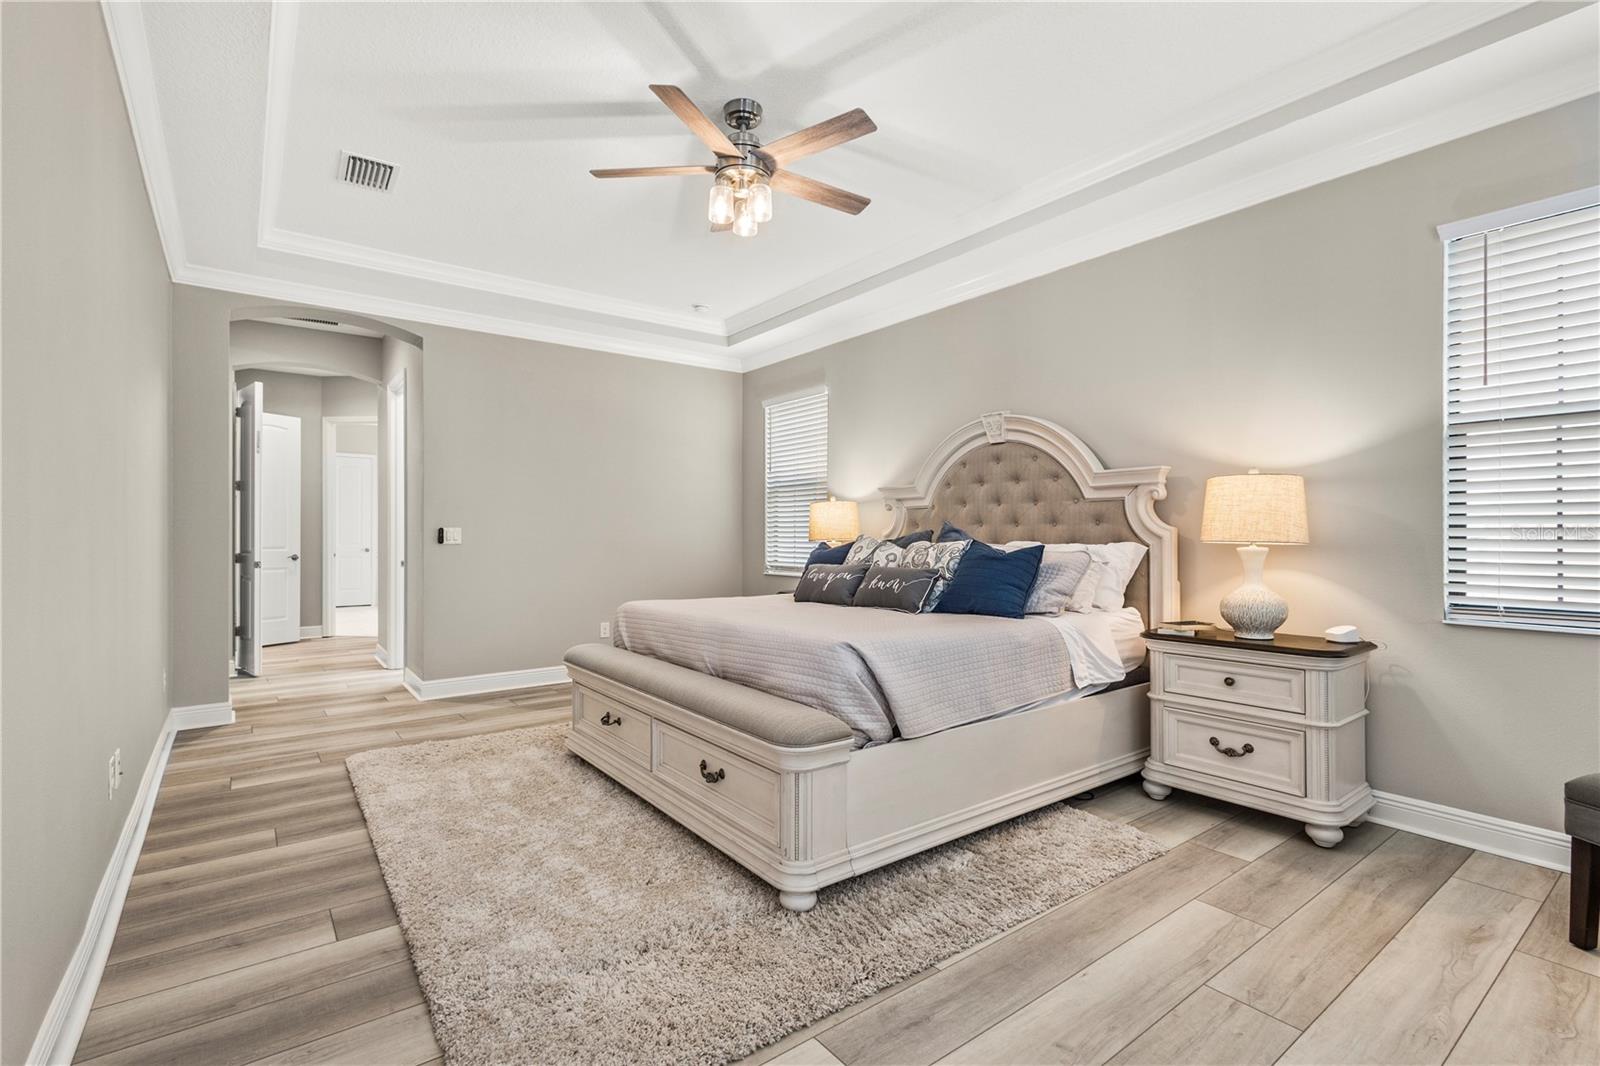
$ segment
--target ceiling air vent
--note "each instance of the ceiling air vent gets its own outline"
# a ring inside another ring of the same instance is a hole
[[[336,321],[302,316],[289,316],[292,320],[328,326],[338,326],[340,323]]]
[[[395,168],[392,164],[346,152],[343,156],[341,171],[341,178],[346,183],[382,191],[389,189]]]

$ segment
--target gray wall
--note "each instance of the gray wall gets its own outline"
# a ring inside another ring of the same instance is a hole
[[[619,602],[636,597],[733,594],[739,590],[740,377],[732,374],[427,325],[395,324],[421,341],[420,351],[394,341],[383,344],[381,381],[404,366],[408,375],[408,595],[407,667],[425,680],[553,666],[570,644],[594,639]],[[225,700],[230,601],[228,462],[228,323],[260,306],[258,298],[179,285],[174,295],[175,440],[174,610],[178,615],[175,682],[186,704]],[[464,544],[440,547],[428,533],[441,524],[464,527]]]
[[[230,330],[231,363],[236,367],[290,372],[323,372],[376,382],[381,369],[381,343],[379,339],[331,331],[284,325],[280,323],[246,320],[232,322]]]
[[[5,4],[1,9],[3,126],[3,220],[0,441],[5,562],[0,582],[0,640],[4,649],[0,728],[4,736],[0,866],[2,870],[0,1062],[23,1062],[77,941],[161,731],[168,703],[164,688],[170,648],[168,547],[170,283],[141,176],[98,5]],[[107,800],[107,759],[120,747],[125,776],[114,800]]]
[[[749,374],[744,389],[744,589],[748,594],[784,586],[762,572],[762,400],[800,388],[829,385],[831,488],[843,497],[873,499],[877,486],[903,482],[945,433],[982,412],[1006,409],[1048,417],[1075,431],[1110,465],[1172,464],[1170,496],[1158,509],[1181,530],[1180,570],[1186,616],[1216,619],[1218,600],[1241,579],[1234,549],[1196,541],[1205,477],[1252,467],[1301,472],[1307,478],[1312,545],[1272,550],[1268,581],[1290,601],[1287,632],[1318,633],[1331,624],[1354,623],[1382,646],[1371,665],[1370,775],[1374,788],[1550,828],[1561,826],[1561,782],[1600,764],[1600,643],[1592,638],[1446,626],[1441,623],[1441,253],[1434,226],[1596,183],[1597,100],[1590,98],[1253,208]],[[887,521],[879,507],[863,506],[863,524]]]
[[[342,423],[335,426],[337,452],[345,454],[379,455],[379,441],[377,425],[375,421],[371,423]]]

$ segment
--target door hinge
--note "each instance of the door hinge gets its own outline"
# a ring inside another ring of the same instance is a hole
[[[234,416],[242,418],[243,406],[242,405],[234,407]]]
[[[242,480],[235,479],[233,483],[233,487],[234,491],[242,491],[243,483],[242,485]]]
[[[237,564],[243,564],[246,558],[245,553],[237,552],[233,556],[233,562]]]
[[[237,638],[244,636],[244,631],[242,626],[236,625],[233,628],[233,636]]]

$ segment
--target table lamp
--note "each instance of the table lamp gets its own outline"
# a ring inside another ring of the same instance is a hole
[[[811,502],[809,512],[809,540],[820,541],[835,545],[855,540],[860,533],[858,504],[854,501],[838,500],[831,496],[828,500]]]
[[[1211,477],[1207,480],[1201,531],[1202,543],[1236,543],[1244,572],[1244,583],[1223,599],[1218,610],[1239,639],[1270,640],[1288,616],[1284,599],[1263,584],[1263,571],[1269,545],[1293,545],[1309,543],[1303,477],[1290,474],[1264,474],[1252,469],[1248,474]]]

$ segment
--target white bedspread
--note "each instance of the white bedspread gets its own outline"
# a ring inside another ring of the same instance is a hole
[[[1115,612],[1015,620],[963,615],[923,614],[796,602],[786,594],[687,600],[633,601],[619,608],[614,638],[616,645],[830,712],[851,727],[861,745],[920,736],[1005,713],[1077,691],[1095,691],[1124,677],[1123,654],[1118,645],[1129,624]]]

